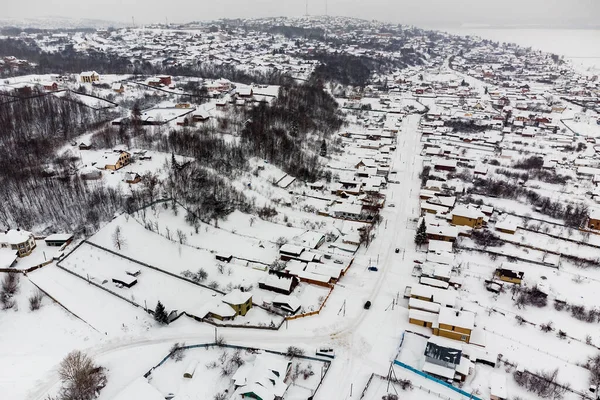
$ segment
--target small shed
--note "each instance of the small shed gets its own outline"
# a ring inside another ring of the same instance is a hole
[[[126,274],[122,274],[112,278],[112,282],[116,284],[117,285],[121,285],[125,287],[130,288],[136,284],[138,280],[134,277]]]
[[[50,246],[59,247],[69,243],[73,240],[73,235],[71,234],[59,234],[58,233],[47,236],[44,240],[47,246]]]

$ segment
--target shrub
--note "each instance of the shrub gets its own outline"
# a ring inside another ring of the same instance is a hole
[[[41,303],[44,295],[41,291],[37,291],[30,297],[29,298],[29,306],[31,311],[33,311],[37,310],[41,307]]]

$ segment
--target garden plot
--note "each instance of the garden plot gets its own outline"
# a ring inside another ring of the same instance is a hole
[[[289,363],[289,371],[283,385],[288,386],[283,396],[284,400],[306,399],[312,395],[318,386],[325,363],[314,360],[308,360],[295,358],[290,361],[287,357],[258,351],[214,346],[184,349],[175,356],[168,359],[164,364],[153,370],[150,376],[150,383],[160,392],[165,395],[171,393],[175,394],[177,398],[209,399],[220,393],[227,393],[230,397],[235,391],[235,378],[242,382],[242,376],[246,376],[245,371],[253,370],[247,379],[258,380],[269,377],[270,371],[264,370],[264,366],[269,365],[273,368],[282,369],[284,373]]]
[[[231,263],[218,262],[213,253],[177,243],[146,229],[131,217],[121,216],[114,220],[89,239],[91,242],[123,255],[176,275],[183,275],[184,270],[196,274],[200,269],[206,273],[206,277],[198,282],[221,291],[228,292],[237,286],[242,286],[253,293],[253,303],[261,305],[265,302],[269,302],[275,297],[276,293],[258,289],[258,283],[267,277],[266,266],[262,264],[252,263],[234,259]],[[319,308],[328,292],[327,288],[315,287],[310,285],[300,284],[292,294],[300,301],[301,309],[314,311]],[[229,235],[226,239],[221,238],[225,247],[223,251],[229,254],[233,254],[240,242],[254,240],[207,226],[202,225],[210,228],[209,233],[213,230]],[[124,243],[119,250],[115,245],[113,236],[117,226],[119,227]],[[174,217],[171,209],[163,211],[159,220],[162,221],[162,215],[169,214]],[[206,240],[216,240],[213,235],[206,235]],[[155,271],[167,279],[178,280]],[[185,308],[178,308],[180,310],[192,311]],[[182,214],[178,214],[184,224]],[[265,243],[265,248],[273,244]],[[202,229],[199,234],[204,236]],[[190,234],[190,238],[197,236]],[[259,313],[258,308],[255,313]]]
[[[62,267],[94,282],[143,307],[146,305],[149,309],[154,309],[158,301],[164,303],[168,310],[186,311],[194,315],[200,315],[207,302],[211,302],[215,298],[221,297],[219,293],[170,276],[158,271],[143,266],[86,243],[85,243],[60,262]],[[140,270],[140,274],[136,277],[137,283],[129,288],[114,283],[113,279],[122,280],[129,276],[127,272],[135,272]]]
[[[130,332],[144,332],[155,324],[151,317],[142,309],[126,303],[114,296],[55,266],[50,265],[28,274],[29,279],[70,311],[83,320],[99,332],[114,335]],[[110,284],[111,291],[114,287]]]
[[[28,298],[39,291],[28,279],[20,274],[15,275],[20,276],[19,291],[14,295],[15,305],[12,309],[0,311],[0,369],[3,373],[0,377],[0,386],[3,399],[26,399],[28,393],[43,382],[47,371],[53,368],[71,349],[92,346],[104,337],[104,332],[99,333],[89,326],[66,311],[48,297],[44,297],[41,302],[41,309],[30,311]],[[32,277],[53,266],[49,266],[27,276]],[[7,275],[0,272],[0,281]],[[20,329],[10,329],[16,326]]]
[[[144,209],[135,213],[134,217],[141,225],[170,240],[221,254],[232,254],[235,258],[257,261],[268,265],[278,258],[278,248],[274,242],[265,242],[250,236],[244,236],[200,222],[193,227],[186,222],[187,210],[175,203],[164,202],[149,208]]]
[[[235,286],[240,285],[246,287],[252,286],[256,287],[259,280],[267,275],[264,271],[251,268],[254,264],[250,263],[238,264],[240,263],[224,264],[217,261],[213,253],[174,242],[154,232],[149,231],[131,217],[123,215],[115,219],[90,238],[89,241],[126,256],[148,264],[165,271],[179,275],[184,271],[196,272],[202,268],[208,276],[201,283],[220,289],[224,289],[230,285]],[[113,237],[117,227],[119,226],[124,243],[119,250],[115,245]],[[240,240],[245,240],[245,238],[238,237],[236,241],[227,242],[230,247],[229,252],[233,250]],[[218,266],[225,265],[224,269]]]

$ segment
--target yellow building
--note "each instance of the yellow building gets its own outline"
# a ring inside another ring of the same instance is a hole
[[[99,74],[94,71],[85,71],[87,72],[82,72],[80,75],[80,81],[84,83],[90,83],[97,82],[101,79],[100,78]]]
[[[475,314],[468,311],[461,311],[450,308],[441,308],[438,317],[437,323],[433,323],[433,334],[451,339],[469,343],[472,331],[473,331],[475,323]]]
[[[252,308],[252,294],[248,292],[243,292],[238,289],[236,289],[225,295],[222,299],[223,303],[228,304],[234,310],[237,315],[245,316],[248,311]]]
[[[483,228],[484,218],[484,214],[480,210],[470,207],[460,205],[456,207],[452,212],[452,224],[459,226],[468,226],[475,229]]]
[[[104,169],[111,170],[115,171],[120,169],[127,165],[131,163],[131,157],[130,153],[123,151],[119,152],[105,154],[101,162],[104,163]]]
[[[36,242],[32,233],[25,231],[11,229],[3,233],[0,233],[0,248],[7,248],[13,250],[17,253],[19,257],[25,257],[31,254],[33,250],[36,246]]]

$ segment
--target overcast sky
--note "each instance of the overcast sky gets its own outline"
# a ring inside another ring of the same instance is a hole
[[[600,0],[327,0],[328,15],[340,15],[430,27],[463,24],[519,25],[526,24],[539,24],[554,26],[599,26]],[[297,16],[305,14],[306,0],[99,0],[24,0],[2,0],[3,17],[18,18],[56,16],[101,19],[130,23],[132,15],[138,23],[164,22],[166,17],[171,22],[186,22],[192,20],[209,20],[221,18],[235,18],[277,16]],[[308,0],[308,13],[314,15],[325,14],[326,0]]]

